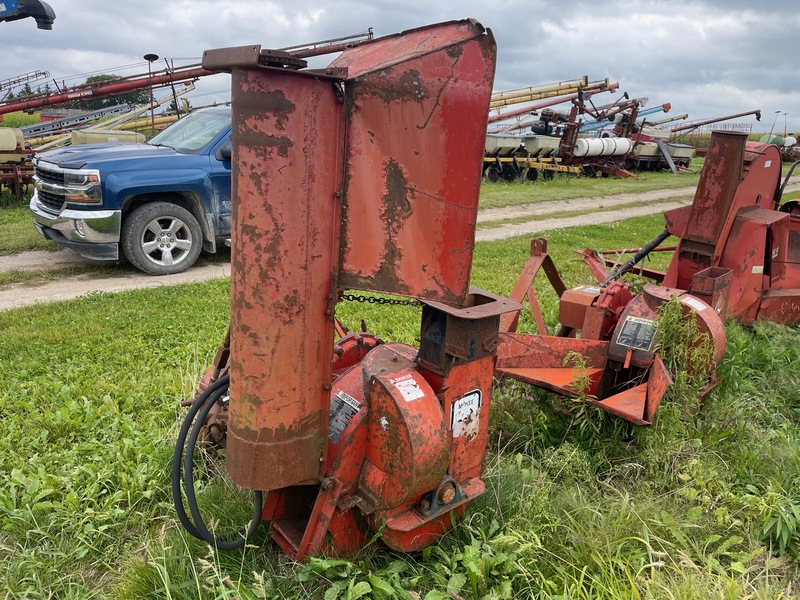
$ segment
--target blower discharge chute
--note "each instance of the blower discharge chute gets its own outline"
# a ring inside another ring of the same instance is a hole
[[[270,536],[294,559],[325,553],[353,554],[375,536],[394,549],[410,552],[428,545],[449,529],[471,500],[483,492],[488,420],[500,315],[521,308],[516,302],[469,287],[480,179],[487,111],[494,76],[496,49],[492,33],[471,19],[424,27],[349,47],[324,70],[312,70],[290,53],[250,46],[206,51],[202,67],[232,72],[233,212],[229,385],[227,377],[212,382],[190,412],[195,434],[218,399],[227,403],[226,468],[234,483],[257,492],[250,532],[259,518],[269,523]],[[419,350],[403,344],[384,343],[369,334],[349,334],[334,344],[336,305],[347,288],[416,298],[423,303]],[[193,498],[187,498],[192,518],[187,516],[174,478],[173,490],[180,519],[191,533],[222,548],[243,544],[244,537],[213,536],[203,522]],[[180,454],[190,426],[183,425],[172,473],[183,471],[187,495],[193,496],[190,454],[197,437],[192,435],[185,459]]]

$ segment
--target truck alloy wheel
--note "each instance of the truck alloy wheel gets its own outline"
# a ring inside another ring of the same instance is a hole
[[[200,253],[202,245],[202,232],[196,219],[189,211],[177,205],[167,202],[153,202],[141,206],[128,215],[123,224],[121,241],[124,255],[137,268],[149,274],[160,275],[182,272],[194,264]]]

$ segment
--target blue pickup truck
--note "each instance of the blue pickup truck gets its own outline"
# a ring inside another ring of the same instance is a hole
[[[154,275],[182,272],[196,262],[201,250],[214,253],[220,241],[229,237],[231,222],[231,115],[229,106],[195,111],[179,120],[144,144],[105,144],[74,146],[41,153],[34,159],[34,192],[30,204],[36,226],[42,236],[74,250],[92,260],[118,260],[123,256],[138,269]]]

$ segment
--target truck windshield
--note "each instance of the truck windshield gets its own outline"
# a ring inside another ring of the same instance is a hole
[[[230,125],[231,119],[229,114],[217,112],[207,112],[199,111],[190,114],[180,119],[152,138],[147,143],[152,145],[167,146],[183,153],[196,153],[203,149],[206,145],[226,127]]]

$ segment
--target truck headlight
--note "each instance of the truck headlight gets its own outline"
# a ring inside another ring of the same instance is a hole
[[[102,192],[99,172],[95,170],[64,170],[64,185],[66,201],[70,203],[97,204],[102,203]]]

